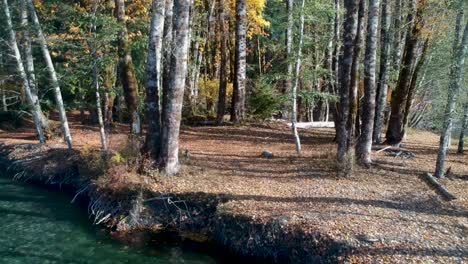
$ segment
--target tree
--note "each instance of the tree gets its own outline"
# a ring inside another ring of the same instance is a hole
[[[56,72],[49,52],[46,39],[44,35],[32,0],[27,0],[28,5],[31,18],[34,26],[36,30],[39,43],[46,63],[46,67],[49,74],[53,89],[58,110],[63,133],[65,141],[69,149],[73,148],[72,147],[72,139],[69,127],[64,105],[60,88]]]
[[[294,0],[286,0],[287,10],[287,17],[286,40],[286,55],[287,71],[287,75],[286,83],[284,91],[285,94],[290,93],[293,86],[293,73],[294,75],[292,54],[293,50],[293,41],[294,35],[293,37],[294,19]],[[287,110],[282,112],[283,118],[287,118],[288,114]],[[295,117],[297,119],[297,112]]]
[[[299,39],[297,57],[296,65],[295,80],[294,85],[291,90],[292,100],[292,113],[291,118],[293,135],[295,139],[296,152],[299,154],[301,153],[301,144],[299,135],[297,129],[297,91],[299,83],[300,72],[302,59],[302,50],[304,34],[304,25],[305,21],[304,14],[305,0],[302,0],[301,8],[300,25]]]
[[[118,43],[119,67],[121,81],[124,92],[124,96],[127,107],[131,117],[131,133],[136,134],[141,134],[141,122],[138,110],[138,82],[135,75],[135,71],[131,51],[130,40],[128,35],[128,31],[126,23],[125,0],[116,0],[116,9],[117,19],[121,26]]]
[[[399,145],[403,141],[405,133],[405,124],[404,122],[406,105],[408,98],[411,80],[413,76],[413,67],[418,56],[417,51],[418,44],[423,30],[424,22],[422,15],[426,4],[426,0],[411,0],[410,5],[410,11],[408,15],[407,21],[410,26],[406,38],[405,49],[403,55],[402,67],[399,76],[397,85],[392,95],[391,108],[391,114],[386,135],[386,143]]]
[[[162,72],[161,68],[165,14],[165,1],[153,0],[152,7],[152,12],[149,37],[149,42],[146,72],[146,99],[145,103],[146,117],[148,121],[148,128],[145,145],[146,149],[145,150],[155,162],[159,159],[161,139],[161,125],[160,102],[160,96],[162,81]]]
[[[93,85],[95,90],[96,104],[96,109],[98,117],[99,129],[100,133],[101,145],[103,150],[107,150],[107,142],[103,115],[101,103],[100,89],[99,76],[99,56],[97,52],[97,43],[92,43],[92,49],[93,49],[92,53],[94,61],[93,64]],[[93,32],[94,42],[97,39],[96,14],[98,6],[97,0],[93,0],[93,13],[92,15],[93,19],[91,28]]]
[[[349,109],[350,105],[349,92],[351,85],[351,81],[352,67],[354,55],[354,47],[358,25],[358,6],[359,0],[344,1],[344,6],[346,10],[343,32],[343,42],[342,51],[339,60],[339,81],[340,103],[339,108],[340,112],[339,119],[339,125],[337,131],[337,142],[338,144],[337,159],[340,164],[348,163],[347,157],[347,153],[349,146],[347,124],[349,117]]]
[[[163,103],[164,110],[161,146],[161,160],[162,170],[165,175],[171,176],[177,174],[180,168],[178,156],[179,152],[179,136],[183,98],[185,86],[185,81],[187,69],[188,49],[189,42],[188,35],[190,0],[174,0],[174,5],[173,10],[174,14],[173,18],[173,37],[172,54],[170,64],[170,74],[167,88]]]
[[[435,174],[434,176],[440,178],[444,176],[444,171],[445,159],[450,137],[451,137],[453,117],[453,114],[457,97],[458,96],[464,73],[465,58],[468,47],[468,22],[465,26],[463,31],[462,28],[462,21],[463,21],[465,1],[461,0],[460,3],[460,11],[457,17],[456,22],[455,35],[453,49],[452,65],[450,69],[449,91],[444,118],[444,123],[442,133],[440,139],[439,148],[436,165]],[[464,32],[462,37],[460,32]]]
[[[231,119],[234,123],[244,121],[245,113],[245,97],[246,93],[245,89],[246,75],[246,28],[247,28],[246,21],[247,15],[246,0],[236,0],[236,29],[235,52],[235,67],[234,90],[233,94]]]
[[[349,90],[349,116],[347,124],[347,130],[348,150],[355,144],[355,140],[359,133],[359,103],[358,88],[360,80],[359,68],[364,41],[365,28],[364,21],[366,10],[366,0],[360,0],[359,4],[358,15],[358,22],[357,33],[354,46],[353,61],[351,71],[351,78]]]
[[[45,143],[45,137],[40,115],[41,111],[37,97],[34,97],[30,86],[28,77],[24,67],[22,57],[17,44],[16,34],[13,28],[10,11],[7,0],[3,0],[4,9],[4,13],[6,18],[7,26],[9,33],[9,45],[13,50],[13,54],[16,64],[17,70],[21,77],[22,82],[24,91],[26,95],[27,100],[31,107],[31,111],[38,135],[40,143]],[[6,105],[6,102],[3,102],[4,106]]]
[[[364,102],[363,107],[362,130],[361,134],[358,140],[356,151],[357,161],[362,165],[369,167],[371,163],[371,153],[373,129],[375,113],[375,99],[376,91],[375,87],[376,75],[376,58],[377,40],[379,20],[379,8],[380,0],[369,0],[369,6],[367,32],[365,57],[364,66]]]
[[[459,154],[463,154],[464,152],[464,148],[465,132],[467,128],[468,124],[468,103],[465,103],[464,106],[464,114],[462,119],[461,120],[461,125],[462,123],[460,134],[458,147],[457,152]]]
[[[381,133],[383,122],[383,116],[384,110],[387,105],[387,97],[389,77],[389,70],[391,57],[390,54],[391,43],[392,41],[390,31],[390,5],[389,0],[383,0],[382,5],[381,30],[381,36],[380,45],[381,49],[380,60],[380,69],[378,81],[377,86],[377,91],[375,115],[374,125],[373,132],[373,140],[376,144],[381,142]]]
[[[21,0],[21,22],[22,32],[21,45],[23,48],[23,53],[26,73],[28,78],[28,81],[32,97],[37,113],[42,132],[46,139],[50,131],[49,122],[46,116],[44,115],[40,104],[38,87],[36,80],[34,63],[32,51],[32,46],[29,31],[28,12],[27,5],[25,0]]]
[[[220,66],[219,81],[219,92],[217,110],[217,124],[222,124],[224,121],[224,117],[226,109],[226,99],[227,81],[228,83],[227,76],[227,64],[228,60],[227,56],[228,56],[227,44],[229,33],[226,28],[225,17],[226,16],[225,11],[225,5],[224,0],[219,0],[219,20],[221,31],[221,46],[220,53],[221,59],[220,63],[221,67]]]

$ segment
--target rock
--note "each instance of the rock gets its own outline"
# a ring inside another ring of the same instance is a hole
[[[274,156],[273,153],[267,150],[264,150],[261,154],[262,157],[265,158],[272,158]]]

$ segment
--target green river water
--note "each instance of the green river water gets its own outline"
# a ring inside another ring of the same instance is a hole
[[[168,246],[156,249],[152,248],[136,249],[125,245],[111,238],[106,233],[91,225],[85,212],[76,205],[70,203],[71,197],[62,193],[47,190],[31,185],[13,182],[10,178],[0,177],[0,264],[19,263],[23,264],[34,263],[113,263],[150,263],[154,264],[165,263],[220,263],[217,259],[202,253],[198,253],[180,246]]]

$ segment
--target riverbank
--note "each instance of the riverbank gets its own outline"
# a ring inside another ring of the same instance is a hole
[[[288,128],[277,124],[245,127],[185,127],[182,132],[183,173],[179,177],[168,178],[155,175],[139,175],[132,169],[132,147],[137,143],[126,140],[124,130],[116,129],[110,133],[111,153],[105,155],[96,149],[98,137],[96,130],[72,123],[78,150],[69,152],[56,140],[41,148],[30,144],[28,132],[12,134],[13,140],[6,140],[9,145],[2,146],[3,160],[18,179],[72,187],[79,196],[87,195],[90,201],[89,212],[94,215],[95,222],[110,225],[115,236],[138,230],[176,230],[189,239],[213,242],[239,255],[285,262],[308,263],[366,263],[370,262],[407,263],[433,262],[442,263],[461,263],[466,260],[468,253],[466,239],[468,231],[467,212],[468,198],[466,193],[468,168],[466,156],[450,153],[448,163],[452,168],[452,177],[442,182],[458,199],[448,203],[426,184],[421,176],[424,171],[432,171],[436,152],[432,146],[438,136],[427,132],[412,132],[405,147],[416,154],[415,158],[390,157],[380,153],[376,154],[377,165],[371,170],[356,169],[353,177],[344,179],[335,177],[333,133],[329,129],[301,130],[304,149],[302,156],[295,156]],[[260,153],[267,149],[275,155],[269,159],[261,158]],[[138,244],[140,236],[127,236]],[[0,137],[9,138],[4,133]]]

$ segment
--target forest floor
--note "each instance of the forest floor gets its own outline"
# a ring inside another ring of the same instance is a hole
[[[457,199],[450,202],[446,201],[427,184],[422,176],[426,172],[434,171],[439,136],[431,132],[411,130],[403,147],[416,155],[412,158],[387,156],[385,152],[373,153],[375,163],[371,169],[354,168],[352,176],[345,178],[337,177],[335,157],[336,148],[333,142],[334,129],[300,129],[303,150],[300,156],[296,155],[290,130],[285,123],[266,123],[258,125],[213,127],[209,126],[183,127],[181,133],[181,156],[183,171],[179,177],[132,177],[127,184],[143,184],[153,192],[178,194],[195,193],[227,197],[222,206],[223,210],[259,223],[275,222],[300,228],[305,234],[319,232],[354,249],[338,258],[339,262],[356,263],[370,263],[374,261],[381,263],[468,263],[468,155],[455,155],[455,145],[450,148],[446,164],[451,170],[451,177],[440,181]],[[99,148],[99,132],[95,126],[82,125],[78,121],[78,115],[72,115],[70,121],[75,149]],[[35,143],[34,129],[29,125],[13,131],[0,131],[0,141],[8,144]],[[121,151],[126,145],[128,127],[118,124],[109,134],[110,149]],[[62,140],[58,138],[47,143],[52,148],[65,148]],[[263,150],[271,151],[275,155],[271,158],[260,157]]]

